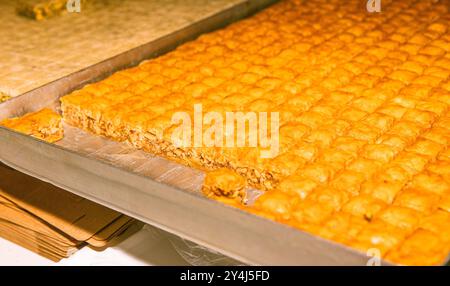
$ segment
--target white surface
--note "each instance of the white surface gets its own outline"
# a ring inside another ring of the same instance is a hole
[[[111,266],[115,265],[120,266],[138,266],[161,265],[187,265],[187,262],[180,257],[171,244],[162,232],[148,225],[141,230],[118,245],[107,249],[101,252],[98,252],[87,247],[85,247],[70,257],[57,263],[51,261],[6,240],[0,238],[0,266],[31,266],[59,266]]]

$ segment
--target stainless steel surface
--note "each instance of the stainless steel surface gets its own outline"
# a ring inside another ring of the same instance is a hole
[[[248,264],[293,265],[365,265],[369,258],[364,254],[349,248],[269,220],[238,210],[203,197],[198,191],[203,179],[203,173],[149,154],[132,149],[125,145],[87,134],[73,127],[65,126],[66,137],[55,146],[0,127],[0,161],[27,174],[34,176],[74,193],[87,198],[224,254]],[[156,56],[201,33],[220,27],[225,24],[243,17],[273,1],[261,1],[255,0],[238,5],[175,33],[122,54],[8,101],[0,106],[0,119],[20,115],[49,106],[58,107],[58,98],[87,83],[103,78],[115,70],[134,65],[144,59]]]
[[[362,254],[337,244],[329,242],[297,230],[238,210],[208,199],[195,192],[182,190],[142,175],[137,174],[85,155],[57,146],[33,139],[27,136],[0,128],[0,143],[1,161],[23,172],[54,184],[62,188],[139,219],[167,231],[208,247],[245,263],[255,264],[336,265],[364,265],[368,259]]]

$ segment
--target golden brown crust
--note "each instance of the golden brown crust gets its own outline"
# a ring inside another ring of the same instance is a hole
[[[49,109],[43,109],[37,112],[27,114],[21,117],[9,119],[4,120],[0,122],[0,125],[8,128],[34,137],[51,143],[57,142],[63,138],[63,129],[62,125],[61,116],[57,113]]]
[[[246,201],[246,188],[247,186],[245,178],[236,173],[229,169],[221,168],[213,171],[207,172],[202,189],[203,193],[208,197],[223,197],[235,199],[242,202]]]
[[[257,200],[254,206],[246,207],[248,211],[363,250],[377,246],[384,257],[403,264],[417,264],[422,254],[407,253],[416,242],[433,235],[440,242],[449,223],[444,219],[435,220],[426,234],[421,232],[423,219],[449,210],[450,181],[450,38],[448,4],[406,0],[387,2],[381,18],[362,10],[360,1],[312,1],[287,0],[275,5],[252,17],[198,38],[161,57],[143,63],[137,67],[116,73],[105,80],[88,86],[61,99],[64,117],[70,124],[119,141],[126,141],[135,147],[192,165],[208,169],[228,168],[245,177],[249,184],[268,191]],[[280,112],[280,154],[273,159],[261,159],[256,148],[175,147],[170,136],[175,127],[171,122],[171,116],[178,111],[192,112],[193,104],[202,104],[204,112],[213,111],[223,114],[227,111]],[[435,248],[436,257],[443,258],[449,251],[448,247]],[[422,264],[439,264],[438,259],[423,259]]]
[[[0,103],[4,102],[10,99],[11,97],[8,95],[1,92],[0,93]]]
[[[68,0],[19,0],[17,6],[16,10],[18,14],[40,21],[46,19],[59,15],[65,12],[67,8],[67,4]],[[81,0],[80,5],[84,5],[88,0]]]

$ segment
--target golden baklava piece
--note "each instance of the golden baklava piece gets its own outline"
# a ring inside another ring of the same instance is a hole
[[[12,97],[4,93],[0,92],[0,103],[4,102],[10,99]]]
[[[17,4],[16,10],[18,14],[31,18],[38,21],[50,18],[59,15],[63,13],[67,10],[67,5],[71,5],[70,0],[19,0]],[[87,0],[79,0],[80,6],[86,4]]]
[[[52,143],[59,141],[63,138],[63,130],[61,116],[57,113],[49,109],[43,109],[37,112],[30,113],[20,117],[9,119],[4,120],[0,122],[0,126],[3,126],[21,133],[23,133],[42,140]]]
[[[215,198],[219,197],[223,197],[232,199],[237,200],[241,202],[245,202],[246,198],[246,190],[247,184],[245,179],[241,176],[235,172],[229,169],[221,168],[213,171],[207,172],[202,189],[203,193],[208,197]]]

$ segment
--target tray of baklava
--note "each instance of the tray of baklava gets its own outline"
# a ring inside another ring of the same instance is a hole
[[[448,262],[450,250],[450,24],[449,3],[445,1],[384,1],[382,13],[370,12],[358,1],[285,0],[254,13],[260,5],[251,2],[236,6],[186,28],[19,96],[0,105],[0,160],[19,170],[246,263],[254,264],[329,265],[443,265]]]

